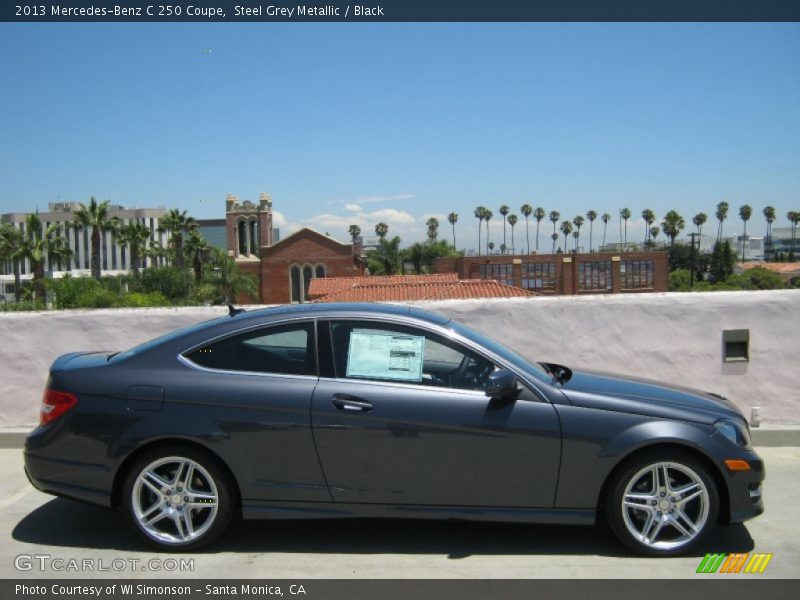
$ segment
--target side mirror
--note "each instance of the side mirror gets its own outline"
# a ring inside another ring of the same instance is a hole
[[[513,372],[506,369],[498,369],[489,375],[486,387],[486,395],[492,398],[504,400],[513,400],[517,398],[519,392],[516,375]]]

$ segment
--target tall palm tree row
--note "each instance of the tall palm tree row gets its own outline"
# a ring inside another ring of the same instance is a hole
[[[18,303],[21,298],[21,268],[23,240],[22,232],[17,228],[10,224],[2,224],[0,227],[0,262],[11,261],[14,278],[14,290],[15,298]]]
[[[515,251],[514,228],[518,221],[517,215],[512,213],[508,216],[507,220],[509,225],[511,229],[511,253],[512,255],[516,253]]]
[[[117,239],[121,247],[129,248],[131,271],[134,274],[138,274],[141,264],[141,260],[143,252],[150,237],[150,230],[145,226],[138,222],[133,221],[118,228],[117,235]]]
[[[451,212],[448,216],[448,221],[451,225],[452,229],[453,241],[453,247],[456,248],[456,243],[455,224],[457,223],[459,216],[457,212]]]
[[[56,222],[45,228],[37,213],[31,213],[26,216],[25,225],[20,252],[20,257],[29,260],[33,277],[34,290],[40,298],[44,297],[45,291],[44,285],[45,269],[45,261],[49,259],[51,270],[63,260],[68,260],[72,255],[72,251],[67,245],[65,239],[61,236],[62,226]]]
[[[525,219],[526,223],[526,238],[527,254],[530,254],[529,224],[529,218],[533,213],[533,207],[529,204],[525,203],[520,207],[520,211]]]
[[[499,213],[503,216],[503,240],[501,248],[502,248],[502,253],[506,253],[506,230],[507,216],[510,210],[508,205],[502,204],[499,209]]]
[[[797,231],[798,223],[800,223],[800,211],[789,211],[787,214],[787,218],[790,222],[791,226],[791,242],[789,255],[789,259],[794,261],[795,255],[795,246],[797,235]]]
[[[722,201],[717,204],[715,215],[718,221],[717,241],[721,241],[722,237],[722,233],[723,223],[727,217],[728,212],[729,208],[729,203]]]
[[[571,222],[566,220],[561,223],[560,228],[561,231],[564,235],[565,240],[564,241],[564,253],[567,253],[568,250],[567,245],[568,238],[570,234],[571,234],[573,230],[573,226]]]
[[[598,213],[594,210],[589,210],[586,215],[586,217],[590,224],[590,233],[589,252],[591,253],[593,250],[593,222],[598,218]]]
[[[536,237],[536,252],[539,253],[539,230],[541,221],[546,217],[546,213],[544,207],[537,207],[534,211],[534,217],[537,222]]]
[[[768,260],[772,250],[772,225],[776,218],[776,209],[769,205],[763,208],[762,213],[764,216],[766,223],[766,233],[765,256]]]
[[[627,245],[627,221],[631,218],[632,214],[629,208],[624,208],[620,210],[620,218],[624,223],[624,245]]]
[[[73,213],[74,220],[70,227],[77,231],[91,227],[91,273],[94,278],[99,280],[101,276],[101,234],[113,232],[119,226],[119,219],[110,216],[110,199],[98,203],[95,197],[91,196],[88,206],[81,203]]]
[[[175,266],[181,269],[185,267],[185,261],[183,247],[183,233],[189,233],[197,227],[197,223],[193,217],[187,215],[187,211],[181,211],[178,209],[171,209],[169,213],[160,220],[159,231],[169,233],[170,237],[169,242],[170,248],[174,255]]]
[[[585,221],[583,216],[579,215],[573,218],[573,223],[576,229],[576,233],[575,237],[576,241],[576,253],[577,251],[579,238],[580,236],[580,230],[583,225]]]
[[[670,247],[674,247],[674,240],[685,227],[685,222],[683,217],[676,211],[670,209],[666,214],[661,224],[661,228],[664,233],[670,240]]]
[[[646,207],[641,214],[642,218],[645,223],[645,232],[644,247],[647,248],[647,243],[649,239],[650,228],[656,219],[654,211]]]
[[[747,221],[751,218],[752,214],[752,208],[747,204],[740,206],[739,212],[739,216],[743,223],[742,250],[742,261],[745,261],[747,242]]]

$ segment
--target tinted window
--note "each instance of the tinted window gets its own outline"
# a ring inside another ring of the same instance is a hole
[[[379,323],[341,321],[330,324],[336,376],[340,378],[372,379],[450,388],[483,391],[489,374],[494,371],[495,365],[490,361],[467,349],[443,337],[416,328]]]
[[[222,370],[301,375],[316,375],[316,368],[313,323],[297,323],[252,331],[213,342],[186,355],[189,360],[203,367]]]

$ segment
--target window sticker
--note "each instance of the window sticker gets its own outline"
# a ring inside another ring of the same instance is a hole
[[[397,334],[351,332],[349,346],[346,377],[369,378],[421,382],[425,337]]]

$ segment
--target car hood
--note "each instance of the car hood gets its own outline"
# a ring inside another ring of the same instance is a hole
[[[720,418],[733,418],[744,420],[742,413],[733,403],[724,397],[690,388],[647,379],[580,370],[571,372],[571,377],[561,385],[561,390],[574,405],[627,412],[711,423]]]

